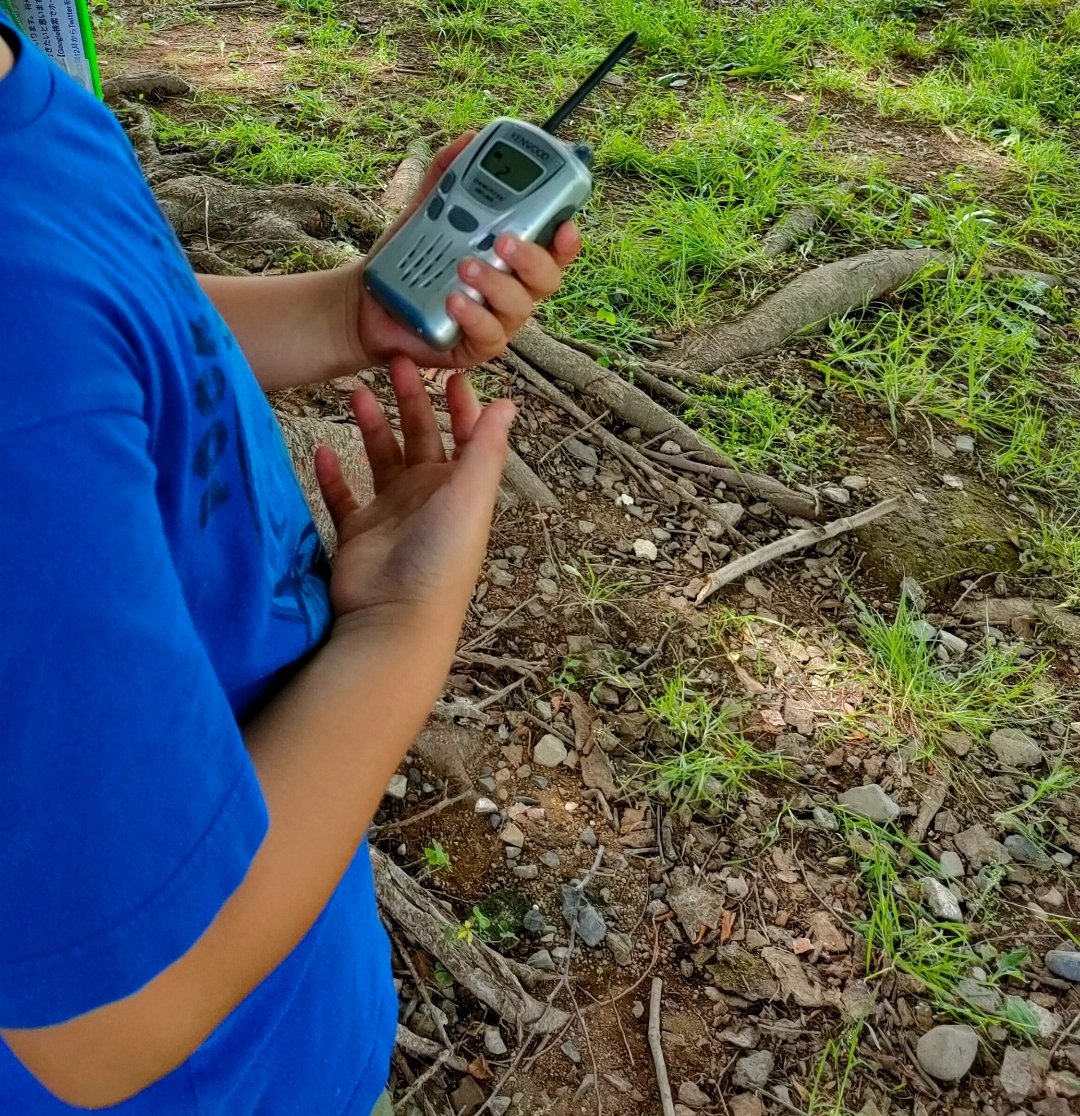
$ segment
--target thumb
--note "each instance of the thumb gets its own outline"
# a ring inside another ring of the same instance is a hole
[[[456,464],[453,477],[449,483],[459,496],[472,501],[483,499],[493,505],[506,460],[508,451],[508,436],[517,414],[517,407],[508,400],[499,400],[487,406],[476,421],[469,438],[462,449]]]
[[[451,143],[436,152],[413,196],[401,211],[391,228],[395,229],[419,207],[435,187],[435,185],[457,156],[471,140],[475,136],[476,132],[467,132]]]

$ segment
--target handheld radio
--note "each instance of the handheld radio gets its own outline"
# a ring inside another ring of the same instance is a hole
[[[483,304],[483,297],[459,278],[457,268],[464,257],[473,255],[506,272],[510,268],[493,250],[495,239],[505,231],[547,247],[558,227],[582,207],[592,193],[591,150],[586,144],[568,144],[554,137],[556,130],[632,47],[637,33],[630,33],[542,126],[503,117],[487,125],[459,154],[424,203],[364,265],[364,285],[384,307],[436,349],[447,350],[457,342],[461,331],[446,309],[446,298],[454,289]]]

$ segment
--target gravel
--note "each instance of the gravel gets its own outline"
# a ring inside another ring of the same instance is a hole
[[[738,1059],[736,1063],[733,1078],[733,1082],[736,1087],[749,1090],[760,1090],[764,1088],[774,1068],[775,1058],[770,1051],[762,1050]]]
[[[849,789],[838,796],[838,803],[860,816],[877,823],[884,824],[890,822],[900,814],[900,807],[878,784],[867,784],[862,786]]]
[[[969,1026],[948,1024],[934,1027],[917,1041],[916,1056],[919,1064],[928,1075],[940,1081],[956,1081],[965,1076],[971,1068],[977,1055],[979,1042],[976,1032]]]
[[[541,766],[553,768],[566,761],[568,757],[568,750],[560,738],[550,733],[544,735],[536,744],[533,751],[533,761]]]
[[[1054,949],[1047,952],[1045,956],[1045,963],[1050,972],[1063,979],[1080,983],[1080,951],[1060,949]]]
[[[932,913],[939,919],[951,922],[962,922],[962,914],[959,901],[947,887],[937,880],[927,876],[919,881],[924,901]]]
[[[1007,728],[995,731],[989,738],[989,744],[1002,765],[1010,767],[1036,767],[1044,761],[1044,754],[1036,742],[1025,733],[1017,729]]]

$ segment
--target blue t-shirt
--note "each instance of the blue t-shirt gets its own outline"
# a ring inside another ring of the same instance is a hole
[[[270,409],[234,339],[199,287],[144,181],[125,137],[109,112],[4,24],[18,62],[0,85],[0,585],[0,1024],[1,1029],[50,1025],[133,993],[187,951],[239,885],[268,828],[265,804],[241,734],[243,721],[328,634],[327,562]],[[385,1085],[396,1020],[388,943],[377,916],[368,850],[364,846],[325,910],[295,951],[169,1076],[108,1113],[139,1116],[366,1116]],[[57,1116],[78,1111],[52,1098],[0,1043],[0,1113]]]

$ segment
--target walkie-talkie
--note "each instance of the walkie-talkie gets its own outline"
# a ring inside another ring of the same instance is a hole
[[[592,193],[591,150],[587,145],[566,143],[553,136],[557,129],[633,46],[637,33],[630,33],[542,126],[503,117],[487,125],[458,155],[427,200],[365,264],[364,283],[382,305],[439,351],[453,348],[461,332],[445,306],[448,295],[456,289],[483,304],[483,297],[459,278],[458,265],[466,256],[475,256],[506,272],[510,267],[492,250],[497,236],[506,232],[547,247],[558,227],[582,207]]]

